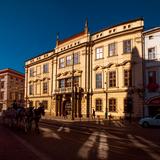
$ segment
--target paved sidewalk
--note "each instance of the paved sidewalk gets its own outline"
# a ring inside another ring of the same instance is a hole
[[[72,127],[75,126],[91,128],[99,128],[103,129],[114,128],[128,128],[139,127],[138,122],[139,121],[132,121],[131,123],[128,121],[113,120],[103,119],[90,119],[92,118],[80,119],[78,118],[73,120],[69,119],[65,119],[62,117],[43,117],[41,121],[43,122],[52,124],[52,123],[56,125],[67,124],[71,125]]]

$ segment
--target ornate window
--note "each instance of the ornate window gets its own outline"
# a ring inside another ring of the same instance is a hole
[[[43,73],[48,73],[49,71],[49,64],[47,63],[43,65]]]
[[[123,53],[131,53],[131,40],[124,40],[123,43]]]
[[[101,47],[97,48],[96,49],[96,59],[102,59],[103,57],[103,48]]]
[[[67,66],[72,65],[72,56],[70,55],[66,57],[66,64]]]
[[[30,77],[34,77],[34,68],[30,68]]]
[[[116,112],[116,99],[115,98],[111,98],[110,100],[109,98],[109,112]]]
[[[43,94],[49,93],[48,92],[48,82],[44,82],[43,85]]]
[[[102,99],[96,99],[96,111],[102,111]]]
[[[102,73],[97,73],[96,76],[96,88],[102,88]]]
[[[65,59],[64,58],[60,58],[59,61],[59,68],[64,68],[65,66]]]
[[[108,56],[112,56],[116,55],[116,47],[115,43],[112,43],[108,45]]]
[[[124,70],[124,86],[128,87],[131,86],[131,70]]]
[[[75,53],[74,56],[74,64],[78,64],[79,62],[79,53]]]
[[[29,86],[29,95],[33,95],[34,93],[34,86],[35,85],[31,84]]]
[[[61,79],[60,81],[59,79],[59,88],[64,88],[65,86],[65,79]]]
[[[116,87],[116,71],[110,71],[109,74],[109,87]]]

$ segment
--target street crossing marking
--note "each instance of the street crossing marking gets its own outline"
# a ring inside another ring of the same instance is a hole
[[[71,131],[69,127],[64,127],[62,126],[58,128],[57,131],[60,132],[63,130],[65,131],[63,132],[70,133],[70,131]]]
[[[49,137],[54,138],[59,140],[62,138],[52,130],[48,128],[40,127],[41,130],[45,132],[41,133],[44,135],[42,136],[49,138]]]
[[[98,159],[103,160],[103,159],[107,159],[108,155],[108,152],[109,148],[107,142],[107,137],[104,132],[101,132],[99,136],[100,136],[99,144],[98,151]]]
[[[59,127],[57,131],[59,132],[63,130],[63,126]]]
[[[78,156],[84,159],[88,159],[89,155],[89,151],[91,150],[94,145],[95,144],[98,133],[99,132],[95,132],[93,133],[92,133],[88,139],[82,146],[78,152]]]

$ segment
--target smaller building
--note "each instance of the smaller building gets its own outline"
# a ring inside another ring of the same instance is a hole
[[[157,28],[153,28],[144,32],[143,31],[144,39],[144,61],[145,73],[144,77],[145,83],[145,95],[144,112],[144,116],[153,116],[158,113],[160,113],[160,27],[155,27]]]
[[[7,109],[7,107],[11,106],[13,103],[14,102],[21,105],[23,102],[24,104],[24,75],[14,70],[8,68],[6,69],[0,70],[0,111]]]

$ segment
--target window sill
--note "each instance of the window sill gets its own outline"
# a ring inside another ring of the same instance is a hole
[[[116,89],[120,87],[115,86],[113,87],[108,87],[108,89]]]
[[[105,58],[103,57],[104,58],[95,59],[95,61],[102,60]]]
[[[107,57],[107,58],[116,57],[119,55],[117,53],[116,55],[108,56]]]
[[[121,54],[123,55],[132,54],[132,52],[125,52],[123,53]]]

